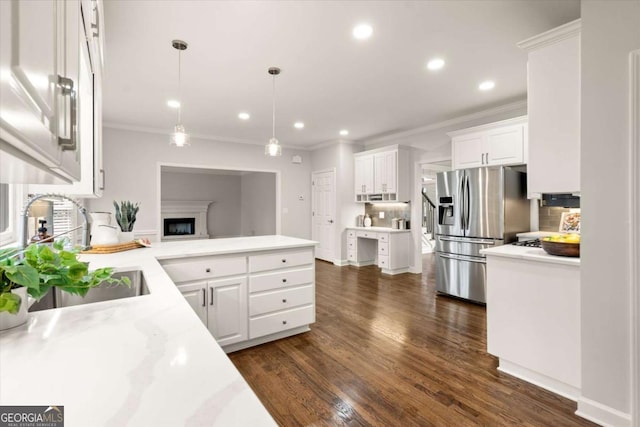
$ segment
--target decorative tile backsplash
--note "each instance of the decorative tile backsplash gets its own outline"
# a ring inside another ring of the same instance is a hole
[[[541,231],[558,232],[562,213],[565,212],[575,211],[576,209],[569,208],[555,207],[550,207],[544,206],[539,208],[539,230]]]
[[[378,203],[374,204],[370,203],[365,203],[365,214],[369,214],[372,219],[372,226],[383,227],[392,227],[392,219],[395,218],[410,220],[411,216],[411,212],[410,203]],[[384,219],[379,218],[379,213],[384,211]]]

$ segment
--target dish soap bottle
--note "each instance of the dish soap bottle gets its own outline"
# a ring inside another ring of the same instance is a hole
[[[371,227],[372,223],[372,222],[371,218],[369,214],[365,214],[364,222],[364,226],[367,227]]]

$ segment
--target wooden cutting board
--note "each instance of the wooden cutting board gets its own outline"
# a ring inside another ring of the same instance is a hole
[[[90,249],[82,251],[81,253],[86,254],[108,254],[120,252],[140,248],[145,246],[135,241],[130,242],[122,243],[107,245],[92,245]]]

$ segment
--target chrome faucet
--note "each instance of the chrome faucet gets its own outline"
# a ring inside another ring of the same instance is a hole
[[[77,207],[83,218],[82,233],[82,238],[81,243],[82,249],[88,249],[90,238],[89,223],[86,209],[75,200],[67,196],[60,194],[46,193],[48,194],[42,194],[36,195],[27,201],[22,213],[21,228],[19,232],[19,242],[20,248],[24,248],[27,246],[28,238],[28,226],[29,210],[32,204],[36,201],[43,198],[52,199],[63,199],[72,202]]]

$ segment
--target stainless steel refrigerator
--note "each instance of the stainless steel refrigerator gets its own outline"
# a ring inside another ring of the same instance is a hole
[[[480,168],[450,171],[437,174],[436,198],[437,202],[436,247],[436,283],[438,292],[481,303],[486,303],[486,260],[479,250],[513,242],[516,238],[516,233],[530,231],[530,204],[526,197],[526,173],[515,171],[508,167],[484,167]]]

